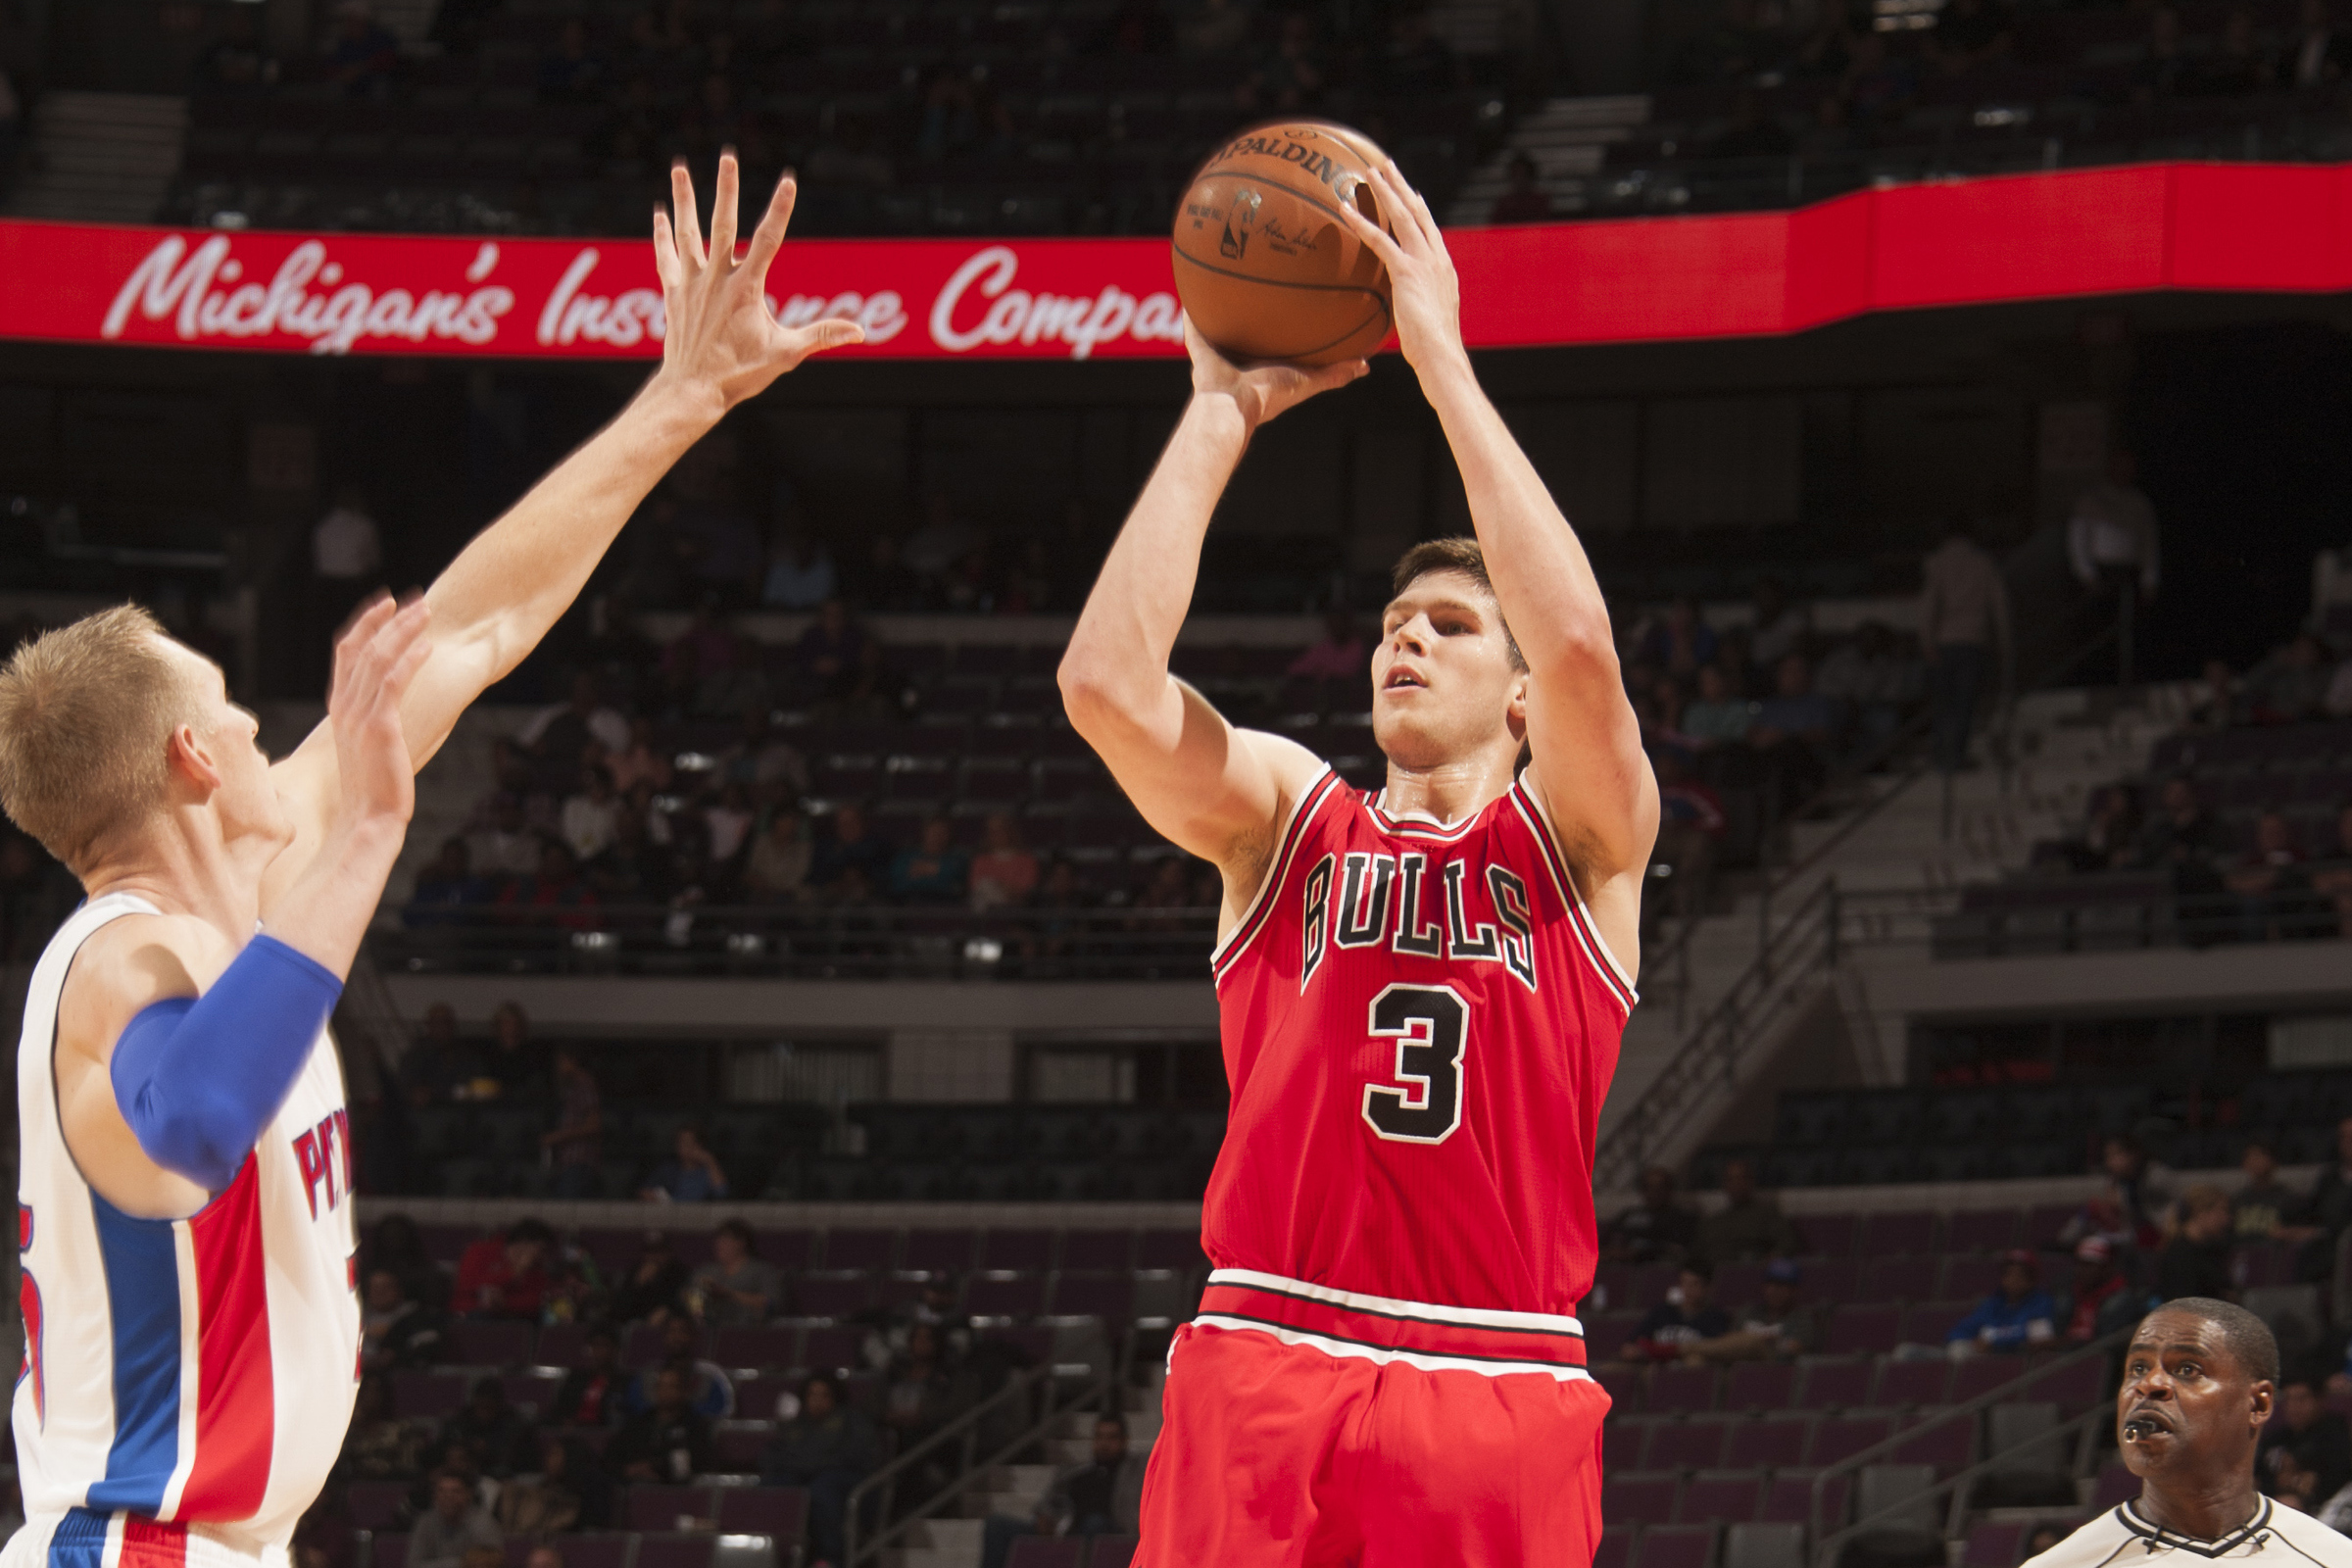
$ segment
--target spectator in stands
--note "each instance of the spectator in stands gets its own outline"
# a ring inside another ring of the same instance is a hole
[[[407,1561],[416,1568],[466,1568],[467,1553],[480,1547],[503,1554],[503,1538],[494,1519],[477,1501],[468,1478],[463,1472],[447,1471],[434,1478],[431,1508],[416,1522],[409,1537]]]
[[[2268,724],[2298,723],[2321,716],[2333,675],[2333,661],[2324,643],[2314,634],[2304,631],[2274,651],[2247,672],[2241,685],[2254,722]]]
[[[653,1373],[653,1392],[648,1406],[624,1421],[609,1443],[605,1455],[607,1465],[626,1481],[683,1484],[710,1468],[710,1422],[690,1400],[695,1367],[683,1358],[666,1363]]]
[[[617,1331],[609,1325],[598,1325],[588,1331],[583,1344],[583,1363],[567,1372],[550,1404],[550,1422],[559,1427],[604,1428],[615,1424],[622,1416],[627,1376],[619,1366],[620,1340]]]
[[[497,903],[510,918],[530,922],[550,921],[559,926],[576,930],[593,929],[597,920],[591,911],[598,903],[594,887],[580,874],[570,850],[562,842],[552,836],[540,842],[538,869],[530,876],[509,880],[501,889]]]
[[[432,1003],[401,1065],[402,1087],[415,1106],[446,1103],[470,1092],[473,1079],[479,1075],[478,1054],[459,1037],[454,1011],[446,1003]]]
[[[541,1145],[552,1165],[552,1196],[573,1200],[595,1197],[602,1149],[603,1124],[600,1088],[573,1049],[559,1049],[553,1057],[557,1125],[541,1135]]]
[[[490,882],[473,874],[466,841],[454,837],[444,841],[436,858],[418,871],[411,897],[403,912],[404,925],[413,930],[464,923],[464,911],[490,904],[495,893]]]
[[[2219,826],[2203,805],[2194,781],[2178,775],[2163,784],[2158,810],[2142,825],[2135,859],[2143,869],[2206,869],[2223,845]]]
[[[2232,1238],[2241,1245],[2269,1242],[2301,1242],[2313,1233],[2300,1223],[2308,1201],[2305,1196],[2278,1179],[2276,1151],[2266,1138],[2248,1139],[2241,1154],[2240,1167],[2244,1180],[2230,1199]]]
[[[1744,698],[1735,688],[1728,671],[1712,662],[1697,669],[1697,696],[1684,708],[1679,725],[1681,733],[1703,746],[1744,745],[1756,722],[1757,705]]]
[[[2090,794],[2082,829],[2079,836],[2067,842],[2060,851],[2068,866],[2077,872],[2091,873],[2131,864],[2138,856],[2138,840],[2142,825],[2132,790],[2123,784],[2102,786]]]
[[[1643,1169],[1639,1180],[1640,1200],[1618,1215],[1602,1230],[1601,1254],[1606,1261],[1641,1263],[1656,1261],[1679,1261],[1691,1246],[1697,1227],[1697,1216],[1678,1198],[1674,1173],[1666,1167],[1655,1165]]]
[[[466,1403],[445,1422],[440,1436],[444,1445],[464,1441],[479,1458],[482,1473],[501,1482],[514,1474],[526,1460],[524,1451],[530,1424],[507,1398],[503,1382],[497,1375],[485,1375],[473,1382]]]
[[[584,671],[573,678],[567,701],[540,710],[516,732],[515,741],[539,765],[549,769],[557,787],[573,778],[595,745],[609,755],[625,749],[632,739],[628,722],[618,710],[603,700],[596,676]]]
[[[381,1481],[404,1480],[417,1473],[425,1434],[416,1424],[395,1415],[390,1375],[378,1369],[363,1373],[355,1397],[355,1408],[336,1470],[344,1480]]]
[[[444,1352],[444,1324],[438,1314],[412,1298],[400,1275],[391,1268],[379,1266],[368,1271],[362,1323],[361,1366],[368,1371],[385,1371],[425,1366],[440,1360]]]
[[[2157,1257],[2156,1293],[2160,1299],[2169,1300],[2188,1297],[2234,1300],[2238,1295],[2230,1271],[2231,1216],[2230,1198],[2218,1187],[2199,1183],[2182,1191],[2179,1205],[2181,1218],[2173,1237],[2166,1244]]]
[[[1893,631],[1883,622],[1871,620],[1858,627],[1852,637],[1832,650],[1814,676],[1814,690],[1852,715],[1862,743],[1874,745],[1884,742],[1899,729],[1908,710],[1918,701],[1923,684],[1923,665],[1905,651]]]
[[[791,611],[811,611],[836,598],[840,588],[838,570],[824,543],[797,521],[784,527],[772,552],[760,599],[765,606]]]
[[[993,812],[986,822],[984,852],[971,861],[969,873],[970,901],[974,909],[987,909],[1027,904],[1038,887],[1040,872],[1036,856],[1021,846],[1017,825],[1010,812]]]
[[[199,57],[191,79],[195,93],[244,96],[262,93],[277,82],[280,65],[261,36],[254,11],[243,6],[225,8],[220,16],[220,32]],[[6,163],[0,161],[0,186],[5,184]],[[0,155],[11,151],[0,145]]]
[[[1796,1228],[1781,1210],[1775,1197],[1758,1192],[1752,1162],[1742,1157],[1726,1161],[1721,1174],[1724,1205],[1700,1216],[1692,1245],[1697,1254],[1715,1263],[1792,1255],[1803,1250]]]
[[[1803,653],[1813,628],[1809,610],[1789,598],[1785,584],[1776,576],[1766,575],[1758,580],[1752,599],[1749,628],[1749,657],[1757,665],[1776,666],[1790,655]]]
[[[488,825],[468,835],[467,846],[473,870],[480,875],[497,878],[531,875],[540,866],[540,836],[525,825],[520,800],[503,791],[487,806]]]
[[[1686,1348],[1683,1358],[1687,1364],[1717,1364],[1749,1360],[1788,1360],[1819,1349],[1822,1326],[1815,1309],[1797,1300],[1803,1273],[1793,1258],[1776,1257],[1766,1265],[1758,1301],[1735,1315],[1731,1332],[1719,1338],[1700,1341]]]
[[[1651,862],[1669,873],[1663,880],[1654,872],[1643,882],[1642,930],[1645,942],[1655,938],[1658,921],[1669,908],[1686,922],[1704,912],[1717,849],[1728,831],[1728,820],[1718,792],[1691,776],[1689,761],[1681,750],[1660,747],[1652,759],[1660,799],[1660,828]]]
[[[868,1416],[846,1403],[838,1377],[822,1374],[808,1378],[802,1386],[797,1409],[780,1421],[760,1459],[760,1477],[762,1486],[804,1488],[809,1494],[809,1548],[812,1561],[836,1564],[846,1563],[845,1527],[848,1494],[874,1469],[881,1455],[881,1436]]]
[[[492,1036],[485,1075],[492,1082],[488,1097],[510,1101],[539,1099],[547,1094],[551,1086],[551,1053],[531,1036],[528,1014],[518,1002],[503,1001],[493,1010],[491,1020]]]
[[[2256,1450],[2256,1478],[2264,1493],[2307,1512],[2329,1500],[2352,1480],[2352,1431],[2344,1416],[2328,1407],[2323,1381],[2300,1369],[2284,1376],[2278,1400],[2279,1420],[2265,1429]]]
[[[1026,1536],[1085,1538],[1102,1535],[1136,1536],[1146,1472],[1145,1459],[1131,1454],[1125,1420],[1107,1412],[1096,1420],[1091,1460],[1057,1475],[1031,1521],[999,1515],[986,1521],[981,1568],[1004,1568],[1014,1541]]]
[[[733,867],[748,842],[758,817],[743,784],[729,783],[721,789],[718,799],[705,808],[703,817],[710,858],[715,866]]]
[[[549,1270],[555,1249],[555,1235],[543,1221],[527,1216],[513,1223],[503,1237],[486,1237],[469,1246],[461,1258],[452,1295],[452,1312],[464,1317],[538,1319],[549,1281]]]
[[[764,703],[747,705],[739,715],[736,736],[715,757],[722,780],[754,792],[762,802],[772,800],[785,792],[797,798],[808,786],[807,760],[774,726],[770,710]]]
[[[1294,12],[1284,17],[1277,44],[1236,90],[1237,106],[1249,111],[1296,112],[1318,103],[1326,87],[1327,71],[1316,35],[1316,19],[1307,13]]]
[[[1641,657],[1646,662],[1678,676],[1688,676],[1714,662],[1720,646],[1718,636],[1706,620],[1695,599],[1686,595],[1675,598],[1661,613],[1646,617],[1637,640]]]
[[[719,1224],[712,1238],[713,1258],[694,1271],[688,1299],[700,1302],[700,1316],[705,1325],[715,1328],[760,1324],[785,1309],[787,1294],[781,1272],[758,1256],[752,1231],[742,1219],[731,1218]]]
[[[671,858],[651,839],[651,809],[634,795],[616,818],[614,842],[585,870],[600,902],[624,905],[666,898],[669,888]],[[638,794],[650,793],[648,787],[640,785]]]
[[[2301,0],[2296,33],[2290,43],[2282,66],[2286,84],[2306,93],[2323,91],[2343,78],[2352,64],[2352,40],[2336,23],[2328,0]]]
[[[2080,1346],[2129,1326],[2147,1310],[2151,1302],[2147,1292],[2133,1288],[2118,1261],[2116,1246],[2106,1235],[2085,1235],[2074,1248],[2075,1268],[2064,1310],[2063,1339]]]
[[[754,840],[746,860],[743,881],[747,897],[766,903],[797,903],[809,892],[808,883],[814,849],[806,818],[796,804],[785,803],[772,809],[766,825]]]
[[[1815,794],[1826,780],[1828,756],[1840,728],[1836,704],[1813,690],[1810,664],[1801,654],[1789,654],[1774,664],[1774,693],[1756,705],[1753,724],[1745,739],[1766,755],[1783,770],[1799,799]]]
[[[2330,902],[2317,897],[2296,841],[2293,827],[2283,813],[2273,808],[2257,817],[2255,846],[2223,878],[2225,886],[2239,900],[2238,935],[2244,941],[2299,940],[2335,935],[2336,922]]]
[[[955,1414],[956,1389],[936,1328],[918,1321],[907,1332],[905,1348],[890,1367],[883,1392],[883,1422],[897,1437],[901,1451],[921,1442]]]
[[[2039,1286],[2037,1258],[2032,1250],[2020,1249],[2005,1253],[1997,1288],[1946,1333],[1946,1352],[1957,1358],[1978,1352],[2017,1353],[2055,1342],[2057,1310],[2048,1293]]]
[[[918,845],[901,851],[892,863],[889,885],[893,901],[921,905],[948,905],[966,902],[969,864],[968,856],[952,846],[953,823],[946,815],[935,815],[924,820]]]
[[[653,1202],[704,1202],[723,1200],[730,1194],[726,1175],[697,1127],[689,1124],[678,1127],[674,1136],[672,1157],[655,1167],[639,1194],[642,1200]]]
[[[604,767],[591,766],[582,768],[577,791],[564,801],[558,826],[565,845],[578,862],[589,862],[605,852],[615,836],[615,822],[623,807]]]
[[[2219,731],[2249,722],[2250,714],[2245,697],[2235,673],[2225,660],[2213,659],[2206,662],[2201,682],[2192,691],[2185,728]]]
[[[501,1491],[495,1514],[500,1525],[510,1537],[539,1539],[607,1524],[609,1491],[586,1445],[577,1438],[550,1431],[538,1439],[538,1469],[514,1476]],[[534,1563],[539,1552],[553,1549],[543,1544],[532,1552]]]
[[[1945,773],[1957,772],[1967,763],[1976,709],[1986,681],[2008,658],[2010,628],[2006,591],[2000,567],[1976,540],[1973,520],[1964,515],[1953,518],[1942,544],[1924,563],[1920,628],[1922,650],[1929,663],[1936,766]]]
[[[1730,117],[1722,129],[1703,143],[1703,152],[1708,158],[1731,159],[1785,158],[1794,151],[1793,139],[1778,120],[1767,114],[1754,90],[1743,88],[1735,93]]]
[[[841,802],[832,813],[831,831],[819,838],[813,851],[811,880],[817,888],[843,903],[842,878],[852,870],[859,873],[867,889],[886,885],[894,856],[889,844],[872,831],[864,808],[858,802]]]
[[[2078,579],[2095,594],[2115,597],[2119,644],[2119,679],[2128,685],[2132,678],[2132,639],[2139,605],[2154,600],[2160,581],[2160,543],[2153,506],[2135,484],[2136,463],[2130,452],[2118,447],[2110,456],[2105,476],[2088,488],[2077,502],[2069,523],[2069,559]],[[2151,24],[2152,40],[2170,27],[2174,40],[2174,58],[2153,57],[2148,65],[2169,82],[2171,72],[2177,69],[2178,20],[2168,7],[2158,7]]]
[[[683,1367],[688,1375],[688,1398],[694,1409],[710,1420],[724,1420],[734,1414],[735,1398],[732,1382],[716,1364],[702,1355],[703,1334],[694,1318],[680,1312],[665,1319],[661,1326],[661,1355],[658,1363],[640,1373],[629,1385],[624,1396],[626,1407],[633,1412],[651,1408],[658,1398],[658,1375],[663,1367]]]
[[[846,605],[837,597],[822,602],[815,620],[802,636],[796,648],[796,664],[805,695],[818,702],[837,700],[849,694],[868,640],[863,628],[850,617]]]
[[[1618,1352],[1619,1361],[1631,1363],[1677,1361],[1699,1343],[1721,1339],[1733,1331],[1732,1319],[1724,1309],[1710,1300],[1713,1269],[1710,1261],[1695,1255],[1682,1263],[1677,1285],[1645,1314],[1635,1334]]]
[[[2352,1116],[2339,1121],[2336,1136],[2336,1157],[2322,1168],[2310,1198],[2306,1215],[2315,1232],[2300,1260],[2299,1277],[2308,1281],[2327,1280],[2332,1275],[2338,1241],[2347,1228],[2352,1228]]]
[[[612,749],[607,757],[606,769],[618,793],[629,797],[642,782],[657,792],[668,789],[673,779],[673,765],[669,757],[655,746],[653,720],[641,714],[630,718],[628,739],[625,746]]]
[[[1506,190],[1494,201],[1488,221],[1497,226],[1550,221],[1554,215],[1552,198],[1541,183],[1539,167],[1530,155],[1522,151],[1513,154],[1508,165]]]

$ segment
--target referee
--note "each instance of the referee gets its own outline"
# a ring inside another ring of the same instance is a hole
[[[2159,1556],[2178,1559],[2166,1568],[2191,1568],[2197,1561],[2256,1560],[2276,1568],[2352,1568],[2352,1539],[2257,1492],[2254,1459],[2260,1433],[2272,1416],[2279,1355],[2272,1333],[2254,1313],[2216,1298],[2186,1298],[2165,1303],[2142,1319],[2128,1350],[2117,1405],[2118,1439],[2126,1464],[2142,1483],[2141,1494],[2094,1518],[2029,1564],[2032,1568],[2140,1568]]]

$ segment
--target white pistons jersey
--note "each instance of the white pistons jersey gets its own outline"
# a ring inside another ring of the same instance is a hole
[[[2257,1562],[2269,1568],[2352,1568],[2352,1540],[2304,1513],[2280,1506],[2267,1496],[2259,1498],[2253,1516],[2242,1526],[2218,1540],[2192,1539],[2155,1524],[2142,1513],[2136,1501],[2128,1501],[2092,1518],[2054,1547],[2029,1560],[2024,1568],[2141,1568],[2156,1559],[2171,1558],[2175,1564],[2195,1564],[2197,1568],[2222,1560]]]
[[[61,928],[34,968],[17,1062],[21,1131],[20,1238],[24,1351],[12,1416],[27,1527],[10,1545],[0,1568],[100,1568],[235,1557],[283,1560],[287,1542],[335,1463],[354,1406],[360,1341],[348,1118],[337,1055],[324,1030],[282,1105],[227,1187],[190,1218],[166,1221],[125,1215],[88,1186],[66,1146],[52,1066],[60,994],[76,951],[96,929],[126,914],[158,912],[137,897],[114,894],[85,903]]]

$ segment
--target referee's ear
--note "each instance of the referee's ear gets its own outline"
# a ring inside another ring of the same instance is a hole
[[[2250,1426],[2257,1438],[2272,1417],[2276,1398],[2277,1387],[2274,1381],[2269,1379],[2253,1379],[2249,1386],[2249,1408]]]

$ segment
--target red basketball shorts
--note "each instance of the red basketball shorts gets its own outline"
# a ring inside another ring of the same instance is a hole
[[[1600,1426],[1611,1401],[1595,1382],[1537,1369],[1501,1373],[1418,1367],[1402,1359],[1341,1354],[1256,1330],[1195,1323],[1177,1329],[1163,1398],[1163,1426],[1148,1465],[1137,1568],[1589,1568],[1600,1534]]]

